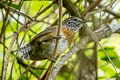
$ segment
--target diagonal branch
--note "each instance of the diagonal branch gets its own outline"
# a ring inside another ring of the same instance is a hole
[[[55,80],[56,76],[56,75],[59,71],[63,65],[65,61],[66,61],[74,54],[81,49],[83,49],[87,46],[88,42],[93,41],[92,39],[88,38],[88,36],[84,36],[80,38],[82,39],[75,45],[71,47],[69,52],[64,55],[61,55],[55,65],[52,74],[51,72],[51,76],[49,80]],[[103,24],[104,28],[102,27],[94,31],[95,33],[96,31],[96,36],[100,37],[97,39],[101,40],[101,39],[109,36],[114,32],[112,32],[112,28],[108,27],[110,28],[104,26]],[[120,30],[120,26],[119,26],[120,24],[118,24],[115,26],[116,25],[110,27],[119,27],[115,30],[117,31],[113,31],[116,32],[119,30]]]
[[[25,70],[20,76],[18,79],[18,80],[22,80],[23,75],[28,71],[29,71],[33,64],[34,66],[35,62],[32,62]]]
[[[109,8],[106,8],[104,11],[109,13],[116,17],[116,18],[120,18],[120,13],[118,13]],[[104,7],[103,4],[99,4],[98,6],[99,8],[103,8]]]

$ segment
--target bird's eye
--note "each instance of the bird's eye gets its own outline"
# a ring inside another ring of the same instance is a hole
[[[77,19],[74,19],[74,21],[77,21]]]
[[[67,22],[67,24],[71,24],[71,22]]]

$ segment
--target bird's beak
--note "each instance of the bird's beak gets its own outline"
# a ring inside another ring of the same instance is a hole
[[[83,23],[91,22],[91,20],[85,20],[80,23],[84,24]]]

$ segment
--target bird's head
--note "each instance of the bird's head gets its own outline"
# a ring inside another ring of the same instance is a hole
[[[76,32],[82,27],[83,21],[81,18],[77,17],[69,17],[71,18],[67,18],[67,19],[63,21],[63,26],[65,26],[69,29],[75,32]]]

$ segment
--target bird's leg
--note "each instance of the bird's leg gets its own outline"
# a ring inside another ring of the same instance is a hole
[[[56,59],[54,58],[48,57],[44,57],[47,59],[53,62],[56,62]]]
[[[56,62],[56,58],[51,57],[46,55],[46,53],[45,55],[43,51],[41,55],[41,56],[45,58],[43,59],[47,59],[53,62]]]
[[[53,36],[53,39],[60,39],[61,37],[61,35],[57,36]]]
[[[43,41],[38,42],[39,45],[44,42],[46,42],[50,40],[56,39],[60,39],[61,37],[61,35],[57,36],[54,36],[47,39],[41,40]],[[49,57],[46,55],[42,54],[42,55],[44,58],[54,62],[57,60],[55,58]]]

